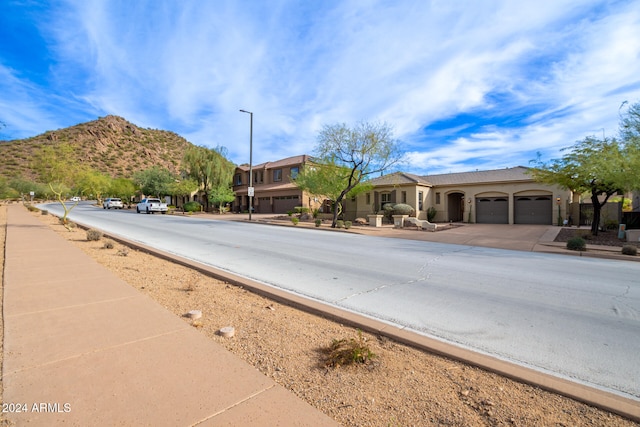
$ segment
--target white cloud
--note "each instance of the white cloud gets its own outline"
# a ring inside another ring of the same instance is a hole
[[[486,166],[506,167],[524,163],[537,151],[550,153],[604,127],[608,136],[616,131],[618,106],[624,98],[632,102],[639,98],[640,1],[578,1],[400,2],[373,1],[357,3],[329,2],[206,2],[186,0],[173,2],[99,0],[66,3],[51,12],[50,21],[39,23],[51,46],[51,93],[61,99],[72,97],[75,111],[78,99],[84,102],[90,115],[118,114],[142,126],[172,130],[201,145],[224,145],[237,163],[248,161],[248,117],[237,110],[254,111],[254,161],[261,162],[312,151],[321,125],[342,122],[351,124],[361,120],[384,120],[394,127],[397,138],[410,150],[415,170],[439,168],[460,170]],[[430,124],[450,120],[449,128],[426,129]],[[28,86],[28,81],[19,81],[15,87]],[[22,99],[36,99],[32,93]]]

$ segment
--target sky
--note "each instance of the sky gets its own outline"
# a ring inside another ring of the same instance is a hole
[[[405,159],[396,169],[420,175],[525,166],[537,158],[548,160],[563,156],[561,150],[588,136],[616,137],[622,103],[640,103],[640,0],[603,1],[569,0],[335,0],[68,0],[3,0],[0,5],[0,123],[0,140],[25,138],[115,114],[141,127],[174,131],[196,145],[226,148],[229,159],[238,164],[249,163],[250,116],[238,110],[253,112],[253,164],[314,152],[319,132],[327,125],[368,122],[389,124]]]

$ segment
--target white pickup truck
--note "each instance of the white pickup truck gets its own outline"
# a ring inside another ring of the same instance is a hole
[[[145,212],[148,214],[158,212],[164,214],[168,211],[168,207],[166,203],[163,203],[160,199],[156,198],[144,198],[137,204],[136,209],[137,213]]]

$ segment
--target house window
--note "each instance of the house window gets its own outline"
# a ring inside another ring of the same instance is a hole
[[[295,180],[297,177],[299,173],[299,167],[292,167],[290,173],[290,178],[293,180]]]
[[[436,197],[436,204],[440,204],[441,202],[440,197],[441,199],[440,192],[436,192],[435,199]]]
[[[236,174],[235,177],[235,185],[242,185],[242,175],[240,174]]]
[[[282,181],[282,169],[275,169],[273,172],[273,180],[274,182],[278,182]]]
[[[418,210],[421,211],[423,210],[423,200],[424,196],[422,191],[421,190],[418,194],[418,202],[419,206]]]
[[[402,196],[402,203],[406,204],[407,202],[407,193],[406,191],[402,191],[401,198]]]
[[[263,181],[263,171],[255,171],[254,174],[254,182],[255,184],[264,182]]]
[[[369,205],[371,204],[371,195],[372,194],[368,193],[366,195],[366,204]]]
[[[384,205],[388,203],[391,203],[391,193],[383,193],[379,196],[381,196],[380,202],[381,204],[381,208],[384,208]]]

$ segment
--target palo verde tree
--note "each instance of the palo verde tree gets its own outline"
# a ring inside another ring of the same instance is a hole
[[[67,143],[43,146],[34,156],[33,168],[40,176],[41,181],[46,183],[54,196],[62,206],[64,212],[61,220],[66,226],[68,213],[76,206],[78,202],[69,207],[65,202],[70,189],[76,182],[80,168],[76,159],[73,147]]]
[[[345,124],[325,125],[319,135],[315,152],[319,165],[332,165],[343,168],[344,173],[336,177],[342,187],[335,198],[333,213],[332,228],[335,228],[342,200],[362,182],[366,180],[370,175],[383,172],[399,162],[401,157],[397,143],[393,138],[393,132],[391,127],[385,123],[378,123],[360,122],[351,129]]]
[[[610,197],[618,193],[640,188],[640,152],[638,138],[640,127],[640,108],[637,104],[629,108],[628,112],[622,115],[620,135],[622,139],[587,137],[562,151],[568,152],[560,159],[556,159],[547,163],[537,160],[531,174],[537,181],[558,185],[564,188],[580,193],[589,192],[593,206],[594,214],[591,229],[592,234],[597,235],[600,224],[601,210]],[[631,115],[631,108],[635,109]]]
[[[233,163],[226,158],[226,149],[223,147],[217,147],[214,149],[198,146],[192,146],[187,149],[183,157],[183,166],[188,177],[196,180],[204,195],[206,205],[204,210],[208,210],[210,201],[210,195],[213,189],[218,189],[226,187],[231,188],[232,178],[235,167]]]
[[[136,192],[136,187],[134,183],[130,180],[126,178],[117,178],[112,180],[108,190],[109,195],[114,196],[120,198],[128,204]]]
[[[176,178],[168,169],[157,166],[150,167],[152,168],[136,172],[133,177],[133,181],[140,189],[144,195],[152,195],[159,198],[164,195],[170,194],[170,185],[175,182]]]
[[[342,211],[342,203],[335,203],[342,192],[348,185],[348,180],[351,174],[349,167],[336,165],[332,158],[319,164],[313,161],[307,163],[292,182],[300,189],[314,196],[323,198],[333,201],[337,207],[337,219]],[[356,195],[370,190],[372,186],[365,182],[360,182],[347,193],[345,197],[355,197]]]
[[[76,184],[76,188],[79,189],[82,194],[87,195],[95,196],[95,197],[100,205],[102,202],[103,195],[108,192],[112,181],[111,177],[98,171],[91,169],[86,169],[79,172]]]

